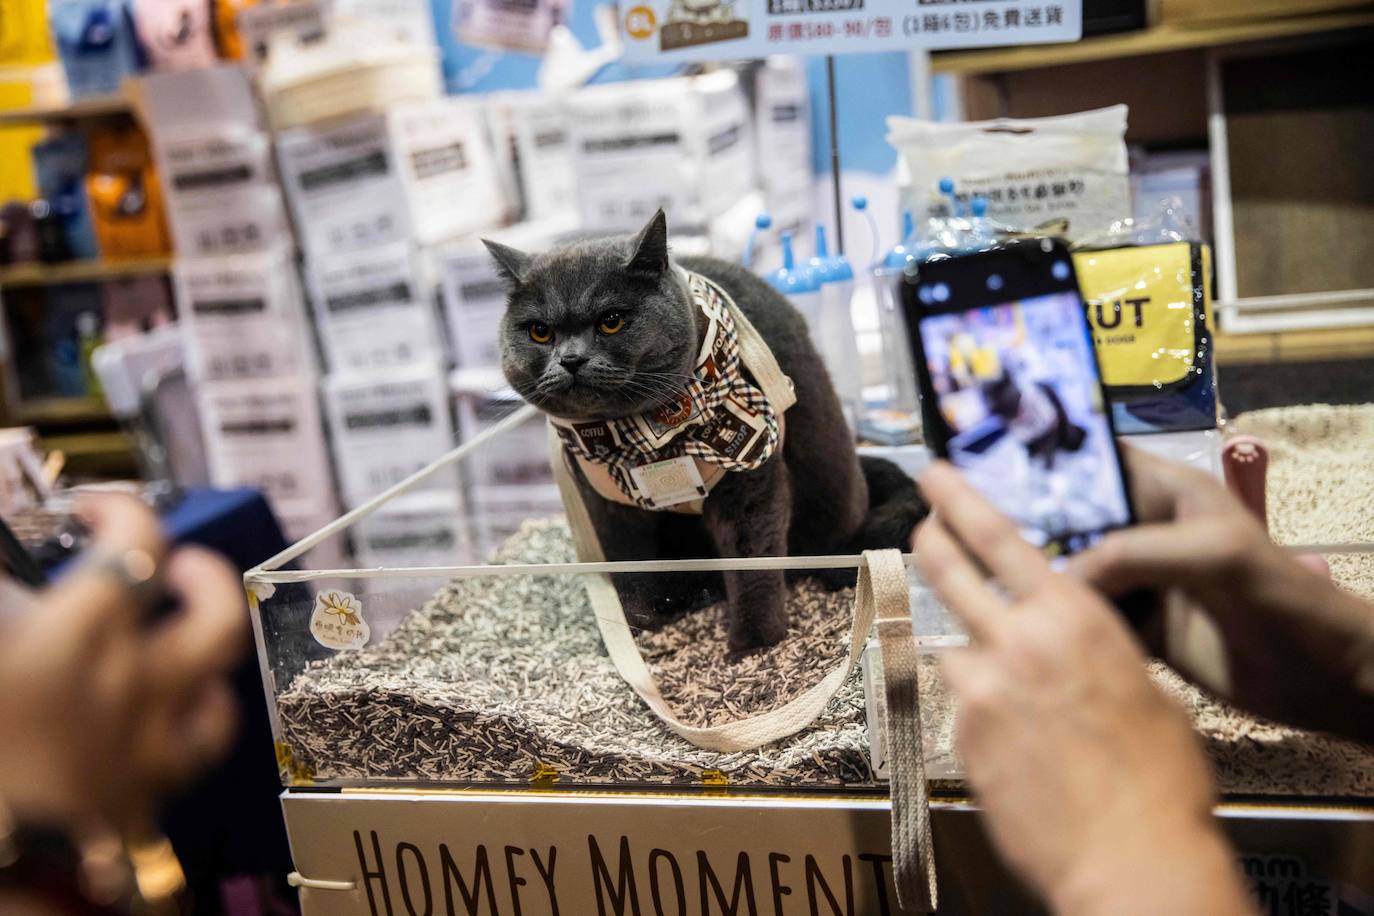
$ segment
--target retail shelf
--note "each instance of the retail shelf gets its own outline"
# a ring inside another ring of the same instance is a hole
[[[103,421],[108,422],[112,417],[103,399],[82,397],[51,397],[23,400],[16,405],[13,414],[14,420],[22,425],[49,425]]]
[[[1234,21],[1187,25],[1163,24],[1137,31],[1089,38],[1078,42],[985,50],[941,52],[931,55],[932,72],[965,75],[987,74],[1048,67],[1276,39],[1374,26],[1374,11],[1364,11],[1288,17],[1251,21]]]
[[[1374,358],[1374,326],[1248,334],[1218,334],[1216,342],[1217,363],[1224,366]]]
[[[28,263],[0,268],[0,288],[22,286],[48,285],[64,283],[91,282],[122,277],[169,272],[172,262],[170,255],[138,258],[107,260],[81,260],[50,264]]]
[[[94,96],[77,100],[65,106],[55,107],[32,107],[16,109],[0,110],[0,125],[28,123],[56,120],[74,120],[125,113],[131,111],[129,99],[122,93],[113,93],[108,95]]]
[[[122,469],[133,465],[133,450],[125,434],[117,430],[109,430],[65,435],[41,436],[40,443],[45,452],[61,451],[70,462],[79,461],[88,467],[111,468]]]

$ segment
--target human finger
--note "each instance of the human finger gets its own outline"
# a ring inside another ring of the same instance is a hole
[[[991,638],[997,627],[999,617],[1006,614],[1008,604],[988,583],[984,574],[947,530],[938,516],[932,516],[919,526],[914,543],[916,568],[941,603],[957,615],[972,638],[979,641],[986,641]]]
[[[180,689],[232,669],[241,657],[247,645],[248,617],[241,581],[229,564],[215,554],[196,548],[185,548],[175,552],[166,564],[165,579],[168,589],[181,603],[179,611],[159,624],[148,637],[147,654],[151,668],[149,675],[157,689]]]
[[[1202,575],[1215,575],[1225,565],[1242,557],[1245,551],[1243,533],[1232,524],[1200,519],[1191,524],[1161,524],[1143,525],[1111,532],[1099,544],[1071,558],[1067,568],[1072,575],[1108,595],[1119,595],[1136,588],[1186,585]]]
[[[1177,516],[1179,505],[1186,496],[1193,499],[1213,497],[1222,501],[1230,499],[1230,495],[1216,478],[1195,468],[1160,457],[1135,446],[1122,444],[1122,454],[1137,519],[1142,522],[1161,522],[1173,520]]]
[[[1014,522],[995,507],[947,462],[939,461],[929,466],[921,476],[920,485],[923,493],[950,533],[1004,586],[1017,596],[1025,596],[1053,578],[1054,574],[1046,558],[1023,538]]]
[[[76,513],[91,532],[92,547],[109,552],[139,550],[147,552],[154,561],[161,559],[166,550],[166,540],[156,516],[145,503],[133,496],[121,493],[85,493],[77,501]]]

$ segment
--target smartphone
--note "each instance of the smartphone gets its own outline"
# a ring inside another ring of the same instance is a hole
[[[1069,252],[1062,242],[1045,239],[923,263],[903,283],[903,301],[921,390],[927,445],[958,468],[983,495],[1019,524],[1024,536],[1052,557],[1065,557],[1092,546],[1111,530],[1134,524],[1135,516],[1100,374],[1091,332]]]

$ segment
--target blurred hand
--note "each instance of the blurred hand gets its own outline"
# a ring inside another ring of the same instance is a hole
[[[31,610],[0,625],[0,796],[19,816],[61,822],[94,820],[120,830],[140,829],[150,823],[158,796],[183,783],[227,749],[237,716],[227,678],[245,646],[247,617],[240,579],[224,561],[199,549],[180,549],[168,557],[154,514],[132,497],[103,495],[84,502],[80,512],[93,533],[91,554],[145,564],[150,560],[161,563],[161,585],[178,603],[177,611],[153,623],[139,594],[110,572],[80,564],[55,586],[39,594]]]
[[[1115,609],[1082,582],[1053,572],[1043,554],[1023,540],[1014,524],[985,500],[950,466],[940,461],[926,470],[920,485],[935,514],[917,532],[914,544],[918,569],[942,602],[964,622],[972,640],[969,648],[949,651],[943,659],[944,677],[958,704],[957,745],[992,838],[1005,860],[1060,913],[1249,913],[1249,905],[1212,813],[1214,790],[1209,767],[1182,709],[1148,679],[1142,652]]]
[[[1374,742],[1374,606],[1339,588],[1269,540],[1265,530],[1218,480],[1204,473],[1128,448],[1125,455],[1141,526],[1112,533],[1099,546],[1072,559],[1069,570],[1108,595],[1146,586],[1161,592],[1162,614],[1147,636],[1153,650],[1188,677],[1255,714]]]

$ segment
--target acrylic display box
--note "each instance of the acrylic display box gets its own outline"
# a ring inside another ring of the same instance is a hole
[[[579,564],[549,462],[546,424],[541,416],[515,402],[470,413],[465,444],[429,468],[245,575],[284,785],[294,786],[683,787],[881,791],[864,682],[871,665],[855,663],[809,726],[760,748],[722,752],[696,746],[665,725],[620,674],[603,644],[602,628],[628,625],[598,619],[587,592],[612,577],[636,574],[687,611],[651,630],[628,629],[663,700],[683,723],[707,727],[761,713],[821,689],[849,661],[855,589],[832,579],[859,566],[861,557],[738,559]],[[1250,719],[1196,690],[1156,663],[1154,675],[1191,710],[1228,794],[1374,798],[1374,756],[1356,746]],[[1308,461],[1322,474],[1333,453],[1324,407],[1251,421],[1247,429],[1281,442],[1271,469],[1271,524],[1277,539],[1290,544],[1322,544],[1337,582],[1374,595],[1371,519],[1337,491],[1317,496],[1331,512],[1311,511],[1313,494],[1300,485]],[[940,683],[938,655],[965,640],[948,614],[930,596],[908,564],[908,596],[921,657],[921,718],[927,778],[942,786],[958,785],[960,770],[953,748],[957,712]],[[711,598],[723,569],[785,569],[790,623],[787,639],[773,648],[737,657],[727,649],[724,601]],[[1353,459],[1356,477],[1327,475],[1332,485],[1374,487],[1369,461]],[[324,559],[344,553],[357,557],[358,568],[337,568]],[[1361,434],[1349,436],[1350,455],[1368,454]],[[1373,412],[1358,427],[1374,431]]]
[[[785,641],[765,651],[732,656],[727,646],[721,572],[751,565],[739,559],[579,565],[549,459],[546,423],[542,416],[515,402],[458,408],[467,442],[433,466],[246,575],[283,779],[286,785],[684,785],[874,787],[861,669],[851,639],[857,557],[771,558],[761,561],[787,577],[790,630]],[[663,699],[687,726],[709,727],[774,709],[801,695],[837,687],[811,726],[760,749],[719,752],[697,747],[664,725],[622,677],[603,645],[603,635],[587,587],[628,575],[651,581],[652,592],[686,611],[650,631],[627,627]],[[329,570],[316,559],[351,552],[359,568]]]

